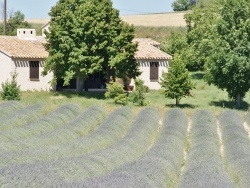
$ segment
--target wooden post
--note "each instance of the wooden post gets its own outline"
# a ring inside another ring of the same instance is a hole
[[[7,4],[6,0],[4,0],[4,5],[3,10],[4,18],[3,31],[3,35],[6,35],[7,25]]]

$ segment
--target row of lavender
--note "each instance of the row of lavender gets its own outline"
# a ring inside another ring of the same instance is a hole
[[[250,145],[249,138],[243,126],[244,120],[239,114],[234,111],[226,111],[221,115],[220,119],[220,123],[223,136],[223,142],[225,154],[225,160],[228,170],[232,177],[234,183],[239,187],[249,187],[250,183]],[[246,115],[246,121],[250,127],[250,112]]]
[[[185,167],[179,183],[179,187],[186,187],[190,188],[199,187],[233,187],[231,179],[225,169],[220,150],[220,143],[217,131],[217,121],[214,115],[210,111],[200,110],[195,113],[192,118],[192,127],[190,133],[190,146],[188,155],[185,163]]]
[[[5,131],[2,135],[12,139],[7,140],[0,146],[4,148],[0,154],[1,161],[0,166],[4,166],[18,162],[26,161],[24,162],[44,161],[80,155],[83,153],[89,153],[102,148],[108,147],[118,140],[125,134],[129,127],[132,117],[131,111],[127,108],[122,108],[115,111],[109,115],[109,117],[104,120],[105,114],[104,110],[99,107],[91,107],[87,110],[77,115],[79,110],[75,105],[66,105],[61,107],[41,118],[35,121],[12,130],[13,131]]]
[[[142,157],[115,170],[109,174],[92,178],[85,180],[65,181],[58,186],[63,187],[205,187],[249,187],[250,183],[250,142],[246,131],[243,127],[243,118],[235,111],[226,111],[217,119],[211,111],[201,110],[196,112],[192,118],[192,129],[190,130],[188,153],[183,172],[180,167],[183,161],[183,151],[185,148],[186,127],[187,123],[185,119],[185,115],[179,110],[170,110],[167,114],[161,135],[153,147]],[[250,125],[250,112],[246,117],[247,124]],[[220,130],[222,134],[222,140],[220,140],[219,135]]]
[[[10,102],[10,104],[4,103],[0,105],[0,122],[14,116],[11,124],[4,123],[0,125],[0,175],[0,186],[45,187],[53,186],[62,187],[247,187],[250,183],[249,179],[250,175],[250,142],[247,133],[243,127],[244,120],[236,111],[226,111],[217,119],[210,111],[202,110],[196,112],[192,117],[190,134],[187,135],[187,117],[181,109],[171,109],[165,114],[163,125],[159,125],[160,116],[154,108],[145,108],[134,118],[130,109],[125,107],[116,110],[107,116],[103,109],[99,107],[92,107],[82,112],[80,108],[74,105],[65,105],[46,115],[41,114],[36,117],[32,114],[40,112],[39,105],[24,107],[18,103]],[[222,131],[222,143],[219,139],[218,129]],[[250,126],[250,112],[246,117],[246,121]],[[185,149],[187,153],[186,161],[184,157]],[[16,120],[21,117],[22,123]]]
[[[131,111],[127,108],[122,108],[116,110],[112,113],[91,133],[80,138],[82,142],[77,142],[80,146],[77,151],[82,153],[76,156],[74,154],[62,157],[55,152],[53,158],[58,160],[46,160],[39,162],[34,157],[38,157],[36,149],[33,154],[31,148],[29,153],[25,154],[28,150],[21,150],[21,154],[27,159],[17,160],[21,157],[14,151],[4,152],[1,159],[2,165],[0,172],[1,174],[1,185],[10,186],[41,186],[47,184],[48,186],[52,184],[56,181],[57,183],[62,181],[62,178],[76,178],[77,174],[81,178],[85,176],[88,177],[93,175],[92,169],[95,169],[94,174],[100,173],[102,174],[114,168],[119,164],[121,165],[134,160],[138,157],[146,153],[157,133],[159,126],[159,116],[155,109],[147,108],[142,112],[141,112],[132,124],[133,117]],[[34,138],[32,137],[25,138],[24,136],[25,141],[19,143],[28,143],[28,139]],[[130,152],[129,156],[125,161],[122,157],[128,153]],[[50,131],[54,132],[62,128],[61,126]],[[73,148],[69,147],[70,151],[67,153],[72,153]],[[91,150],[81,151],[85,147]],[[19,126],[19,129],[26,127],[26,125]],[[43,151],[43,152],[47,153],[46,146]],[[118,151],[114,157],[113,151]],[[54,143],[53,147],[57,147],[58,145]],[[54,121],[50,121],[50,125],[52,125]],[[40,136],[44,134],[38,134],[35,136]],[[110,153],[113,158],[109,157]],[[68,127],[68,123],[64,126]],[[62,146],[61,150],[65,150]],[[102,168],[102,163],[105,168]],[[46,133],[52,133],[47,131]],[[101,162],[103,160],[106,162]]]

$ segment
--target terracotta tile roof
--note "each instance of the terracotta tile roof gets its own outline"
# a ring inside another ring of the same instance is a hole
[[[160,43],[156,41],[152,40],[154,39],[148,38],[136,38],[132,41],[140,43],[146,43],[156,47],[159,47],[160,45]]]
[[[13,58],[44,58],[48,57],[48,53],[45,49],[43,45],[46,42],[44,38],[42,37],[37,37],[30,39],[21,39],[16,36],[0,36],[0,52],[1,52]]]
[[[135,53],[135,57],[137,60],[148,59],[158,59],[167,60],[172,59],[172,56],[160,50],[159,47],[160,43],[157,42],[151,39],[147,38],[136,38],[132,41],[135,42],[139,43],[138,44],[137,52]]]
[[[45,49],[43,45],[46,41],[44,37],[40,36],[30,39],[23,39],[19,38],[16,36],[0,36],[0,52],[1,52],[13,58],[44,58],[48,57],[48,53]],[[139,60],[144,59],[158,59],[167,60],[172,58],[172,57],[158,48],[160,43],[148,38],[136,38],[132,41],[134,42],[138,42],[138,48],[136,53],[135,54],[135,58]]]

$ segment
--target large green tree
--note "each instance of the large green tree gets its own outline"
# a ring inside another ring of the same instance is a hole
[[[101,71],[106,74],[107,81],[110,77],[110,72],[113,72],[113,76],[123,78],[121,79],[131,78],[135,78],[139,73],[137,64],[134,56],[137,46],[136,44],[132,43],[134,36],[134,28],[125,23],[120,19],[118,11],[112,7],[112,2],[109,0],[59,0],[57,4],[52,8],[49,14],[51,16],[50,27],[50,32],[46,34],[48,42],[45,48],[49,51],[49,56],[46,61],[44,74],[51,70],[54,74],[56,82],[57,79],[64,79],[64,85],[67,85],[72,78],[77,78],[77,90],[82,92],[84,85],[84,81],[90,74]]]
[[[171,61],[169,71],[163,74],[162,76],[161,83],[160,81],[161,86],[164,91],[165,97],[168,98],[175,99],[176,101],[176,105],[179,105],[180,103],[181,98],[186,97],[191,95],[190,91],[195,88],[195,86],[191,81],[191,77],[190,79],[189,73],[185,66],[184,60],[181,56],[176,54],[173,60]]]
[[[237,100],[238,108],[240,105],[240,101],[250,89],[250,20],[250,2],[247,0],[225,0],[219,10],[219,16],[214,25],[213,32],[211,33],[210,40],[211,52],[209,56],[206,65],[206,80],[210,83],[215,85],[219,88],[227,91],[228,94],[231,99]]]

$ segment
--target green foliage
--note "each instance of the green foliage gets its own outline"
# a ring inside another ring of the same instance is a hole
[[[174,54],[179,54],[184,52],[188,47],[188,45],[186,41],[186,33],[182,32],[172,32],[170,36],[169,36],[167,40],[167,45],[163,48],[167,48],[166,49],[165,51],[170,54],[174,56]]]
[[[199,49],[200,51],[201,49],[200,45],[198,51],[195,47],[199,41],[195,41],[195,45],[193,46],[194,45],[187,40],[189,40],[188,38],[190,34],[190,29],[189,32],[173,32],[167,39],[166,43],[163,47],[162,49],[173,56],[175,56],[175,54],[179,54],[181,55],[183,59],[185,59],[186,68],[191,71],[202,70],[204,65],[204,61],[201,61],[201,56],[197,56],[200,55]]]
[[[209,36],[213,33],[212,29],[214,23],[218,16],[217,12],[220,6],[220,1],[214,0],[207,1],[203,1],[199,2],[197,6],[193,10],[193,11],[185,15],[185,19],[187,24],[188,31],[185,38],[187,45],[183,53],[185,57],[186,63],[188,70],[195,71],[200,70],[204,70],[204,65],[207,59],[211,52],[210,49]]]
[[[117,82],[112,82],[108,84],[107,85],[107,90],[105,94],[105,97],[108,98],[112,98],[112,99],[118,96],[119,95],[124,93],[125,92],[123,88],[123,85]]]
[[[42,29],[41,29],[44,24],[38,23],[30,23],[30,28],[32,28],[36,30],[36,35],[38,36],[42,36]]]
[[[124,94],[120,94],[114,98],[114,102],[117,104],[126,105],[128,103],[128,99],[127,94],[123,93]]]
[[[216,85],[219,89],[226,90],[230,99],[238,100],[238,108],[240,104],[240,99],[242,99],[250,89],[250,47],[250,21],[249,17],[250,13],[250,5],[249,1],[245,0],[241,0],[237,1],[233,0],[225,0],[219,10],[218,14],[220,15],[214,24],[213,31],[210,35],[209,40],[211,51],[210,49],[210,54],[207,59],[206,68],[206,73],[205,77],[208,83]]]
[[[191,90],[195,88],[194,84],[191,81],[191,77],[190,79],[189,73],[185,67],[183,60],[181,57],[176,55],[174,59],[171,63],[170,66],[169,71],[163,74],[160,84],[161,84],[161,86],[164,90],[165,97],[173,99],[176,99],[176,105],[180,105],[179,104],[180,99],[187,96],[191,96],[190,91]]]
[[[48,43],[46,47],[49,53],[49,57],[47,58],[43,73],[45,74],[49,71],[53,71],[56,79],[64,78],[64,85],[68,85],[70,80],[77,77],[77,81],[80,85],[77,84],[78,91],[82,91],[83,87],[83,81],[91,74],[102,71],[106,76],[108,82],[110,78],[111,71],[115,73],[115,76],[122,78],[128,77],[133,78],[139,75],[138,65],[133,57],[137,47],[132,41],[134,37],[134,28],[125,23],[120,19],[118,10],[114,9],[110,0],[74,0],[70,1],[60,0],[51,10],[49,14],[51,16],[50,27],[50,33],[46,33]]]
[[[196,5],[196,0],[176,0],[172,3],[172,7],[174,11],[183,11],[192,9],[193,6]]]
[[[133,92],[129,95],[129,99],[135,104],[139,106],[146,106],[147,104],[147,102],[145,100],[145,94],[148,90],[149,89],[145,86],[144,85],[144,81],[140,79],[135,79],[135,91]]]
[[[125,94],[125,90],[123,89],[123,85],[117,82],[112,82],[109,84],[107,84],[107,90],[105,94],[106,99],[107,98],[111,98],[115,100],[113,101],[117,104],[121,104],[123,105],[127,104],[127,95]]]
[[[29,28],[32,26],[26,21],[25,20],[25,16],[21,11],[17,11],[13,13],[7,21],[7,26],[6,35],[16,36],[17,32],[17,29],[20,28]],[[2,26],[1,29],[2,31]]]
[[[1,84],[2,88],[1,96],[3,100],[20,100],[21,95],[20,91],[20,87],[17,83],[16,77],[17,79],[17,73],[15,72],[13,73],[11,73],[11,79],[10,81],[8,80],[5,82]]]

